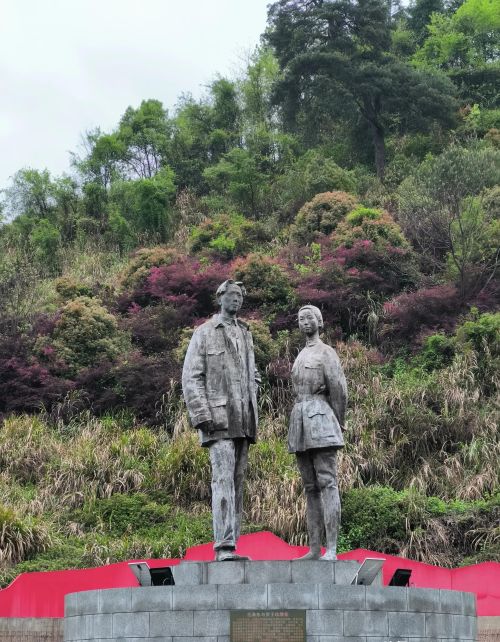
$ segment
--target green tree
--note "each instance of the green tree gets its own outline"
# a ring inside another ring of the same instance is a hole
[[[58,228],[47,219],[39,219],[30,234],[30,240],[34,250],[35,256],[43,270],[47,270],[51,273],[57,272],[59,265],[59,254],[61,243],[61,236]]]
[[[120,181],[113,184],[110,194],[111,206],[110,214],[113,218],[113,226],[119,226],[124,231],[122,223],[117,217],[117,211],[112,207],[116,206],[120,215],[130,225],[130,231],[139,236],[164,241],[168,238],[172,229],[172,217],[173,213],[172,202],[175,192],[174,173],[170,167],[164,166],[152,177],[139,179],[132,181]]]
[[[86,132],[82,142],[85,153],[83,158],[73,154],[72,159],[72,163],[84,178],[85,182],[97,183],[104,190],[108,190],[112,181],[119,177],[118,165],[120,160],[125,156],[125,146],[116,133],[110,134],[103,134],[100,129],[96,129]]]
[[[421,68],[444,70],[460,89],[461,98],[468,103],[479,103],[482,107],[493,108],[499,106],[498,87],[500,80],[500,5],[494,0],[465,0],[452,15],[434,13],[431,17],[427,37],[414,55],[414,63]]]
[[[500,182],[500,151],[481,143],[477,143],[468,147],[452,146],[439,156],[426,158],[398,188],[398,218],[406,235],[423,255],[427,269],[441,271],[447,268],[450,275],[456,280],[463,297],[483,286],[492,278],[498,268],[499,227],[498,220],[498,209],[494,195],[488,188],[492,188]]]
[[[282,79],[277,83],[275,100],[282,106],[286,127],[295,128],[300,119],[309,118],[316,108],[324,113],[327,120],[356,113],[370,130],[378,176],[383,179],[385,164],[385,139],[389,130],[404,131],[427,128],[435,120],[449,125],[453,119],[453,86],[445,77],[416,70],[391,54],[391,26],[386,3],[382,0],[359,0],[355,3],[344,0],[319,0],[312,2],[305,0],[280,0],[269,7],[270,28],[266,38],[274,48],[282,73]]]
[[[432,15],[436,13],[443,14],[445,9],[443,0],[414,0],[414,1],[409,8],[408,26],[414,34],[416,42],[419,45],[426,39],[428,26],[431,20]]]
[[[237,206],[247,213],[254,217],[258,216],[261,210],[266,192],[266,175],[259,170],[258,159],[247,150],[239,148],[233,148],[216,165],[205,169],[204,176],[208,183],[219,189],[226,189],[229,195]]]
[[[129,107],[121,119],[116,134],[119,151],[122,144],[123,154],[121,160],[125,173],[132,178],[148,179],[154,176],[167,161],[169,144],[171,133],[171,124],[161,102],[157,100],[147,100],[141,102],[140,107],[136,109]]]
[[[12,217],[21,215],[25,215],[36,220],[43,218],[51,219],[55,209],[55,202],[53,196],[53,186],[49,171],[45,169],[41,171],[29,168],[19,170],[13,177],[11,184],[5,191],[5,208],[8,214]]]

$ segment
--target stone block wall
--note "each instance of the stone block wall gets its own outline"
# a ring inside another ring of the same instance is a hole
[[[474,641],[476,636],[475,595],[453,591],[388,587],[343,586],[330,583],[275,583],[271,584],[250,584],[155,587],[90,591],[66,596],[65,642],[103,641],[138,642],[143,639],[153,642],[226,642],[230,640],[230,609],[306,609],[307,642],[441,642]]]
[[[63,620],[60,618],[0,618],[0,642],[63,642]]]

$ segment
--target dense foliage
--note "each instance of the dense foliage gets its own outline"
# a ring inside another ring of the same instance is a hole
[[[201,101],[185,95],[172,113],[152,98],[127,108],[113,132],[87,131],[82,149],[72,155],[70,174],[55,178],[45,169],[21,168],[4,191],[0,245],[0,566],[5,582],[21,571],[82,566],[136,557],[181,555],[187,546],[211,539],[209,462],[188,425],[180,394],[180,368],[193,327],[217,310],[213,292],[226,277],[244,281],[248,292],[242,314],[251,324],[261,374],[261,441],[252,449],[247,488],[247,529],[268,528],[292,542],[304,542],[306,531],[300,481],[293,458],[286,453],[286,425],[291,402],[290,367],[303,341],[296,328],[297,306],[311,302],[323,310],[326,340],[337,346],[348,377],[350,396],[347,443],[339,464],[344,511],[341,547],[364,546],[447,565],[500,558],[499,511],[500,443],[498,433],[500,202],[500,106],[498,99],[500,32],[498,10],[490,0],[418,0],[389,14],[384,0],[279,0],[270,5],[268,30],[238,79],[216,78]]]

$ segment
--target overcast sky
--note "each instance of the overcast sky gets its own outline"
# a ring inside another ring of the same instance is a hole
[[[158,98],[168,108],[172,108],[180,94],[191,92],[196,98],[204,94],[204,86],[218,74],[233,76],[245,55],[257,45],[266,25],[266,6],[271,0],[0,0],[0,189],[8,187],[9,177],[22,167],[47,168],[56,175],[69,170],[69,151],[77,151],[82,133],[99,125],[104,131],[113,129],[128,105],[138,106],[143,99]]]

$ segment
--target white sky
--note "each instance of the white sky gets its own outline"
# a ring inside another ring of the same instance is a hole
[[[257,45],[266,24],[266,6],[271,0],[0,0],[0,189],[7,187],[10,176],[23,167],[46,168],[56,175],[69,170],[69,151],[77,151],[82,133],[99,125],[103,131],[112,130],[129,104],[137,108],[142,99],[157,98],[171,110],[181,93],[191,92],[196,98],[204,94],[205,87],[217,74],[232,76],[242,65],[242,58]]]

